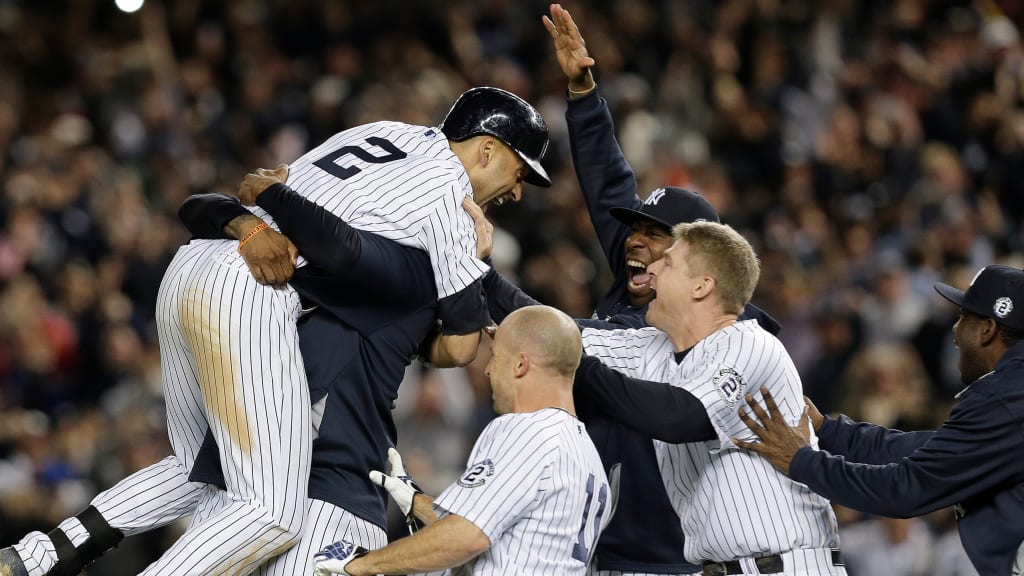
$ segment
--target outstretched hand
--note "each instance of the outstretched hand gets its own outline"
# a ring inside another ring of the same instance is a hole
[[[266,189],[275,184],[286,182],[288,176],[289,168],[286,164],[282,164],[273,170],[259,168],[254,172],[247,174],[240,185],[238,192],[238,198],[243,205],[255,205],[257,197]]]
[[[586,48],[585,43],[570,13],[559,4],[551,4],[550,9],[550,18],[546,15],[542,17],[543,23],[553,39],[557,59],[562,69],[569,81],[569,89],[574,92],[586,92],[593,88],[595,84],[589,68],[597,63],[590,55]]]
[[[740,409],[739,417],[759,438],[760,442],[748,442],[734,438],[733,442],[740,448],[756,452],[785,474],[789,475],[791,462],[797,451],[810,444],[810,431],[808,411],[806,406],[797,427],[790,427],[786,422],[773,397],[765,387],[761,389],[767,411],[758,404],[749,393],[745,396],[746,402],[757,419],[752,418],[745,410]]]
[[[465,197],[462,204],[464,209],[470,215],[474,222],[477,240],[477,256],[479,260],[484,260],[490,256],[493,248],[493,224],[486,217],[482,209],[471,198]]]

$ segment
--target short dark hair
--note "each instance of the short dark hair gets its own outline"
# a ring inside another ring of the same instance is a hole
[[[1024,331],[1005,326],[997,322],[999,330],[999,336],[1000,340],[1006,347],[1010,347],[1024,340]]]

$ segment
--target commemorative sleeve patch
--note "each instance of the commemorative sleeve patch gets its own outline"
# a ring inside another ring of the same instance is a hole
[[[730,408],[734,407],[742,396],[745,390],[745,383],[741,375],[732,368],[722,367],[717,372],[713,378],[713,384],[723,400]]]
[[[472,465],[457,482],[458,485],[467,488],[473,488],[485,484],[487,478],[493,476],[495,466],[491,459],[486,459]]]

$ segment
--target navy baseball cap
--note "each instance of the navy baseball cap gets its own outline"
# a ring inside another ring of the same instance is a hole
[[[701,221],[720,222],[717,211],[704,197],[697,193],[689,190],[675,187],[664,187],[653,190],[638,210],[621,207],[612,207],[609,214],[630,227],[636,220],[646,220],[654,222],[671,230],[677,224]]]
[[[998,323],[1015,330],[1024,331],[1024,271],[1009,266],[999,265],[991,265],[981,269],[975,276],[966,292],[941,283],[935,283],[934,288],[941,296],[965,310],[985,318],[992,318]]]

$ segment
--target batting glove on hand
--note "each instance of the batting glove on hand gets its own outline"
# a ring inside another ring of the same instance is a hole
[[[406,472],[399,452],[393,447],[388,449],[388,474],[375,470],[368,473],[371,481],[387,490],[404,515],[408,518],[412,511],[414,498],[417,493],[422,493],[422,490]]]
[[[341,540],[327,546],[314,555],[314,576],[329,576],[335,574],[349,575],[345,568],[352,561],[368,553],[368,550],[364,548],[346,540]]]

